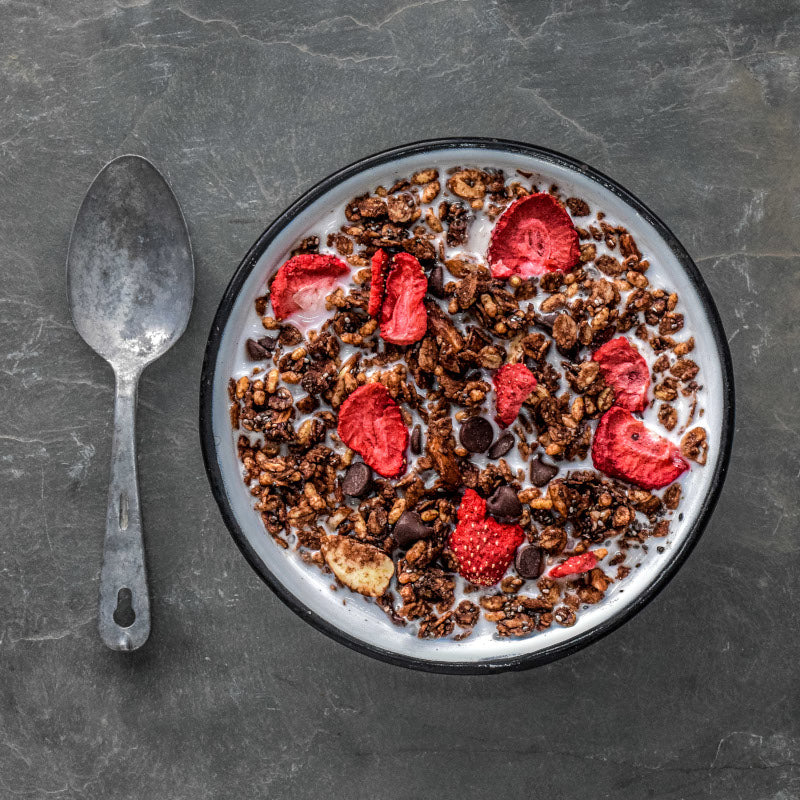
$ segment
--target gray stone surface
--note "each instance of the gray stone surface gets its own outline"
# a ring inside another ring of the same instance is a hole
[[[477,797],[737,798],[786,800],[800,796],[798,553],[800,446],[797,417],[800,214],[800,14],[792,2],[546,2],[455,0],[321,2],[241,0],[2,2],[0,152],[0,342],[0,797],[4,798]],[[424,675],[374,662],[332,642],[296,618],[259,581],[232,544],[208,490],[197,438],[197,390],[203,346],[216,304],[238,260],[266,223],[301,191],[345,162],[406,140],[457,134],[494,135],[536,142],[580,157],[618,178],[663,216],[694,255],[719,304],[735,359],[739,410],[732,468],[716,515],[689,562],[658,600],[622,629],[576,656],[526,673],[479,679]],[[106,160],[128,150],[148,156],[166,173],[182,203],[195,245],[198,280],[194,316],[182,341],[143,377],[140,406],[140,469],[153,597],[154,631],[147,648],[131,656],[108,652],[97,639],[95,619],[111,429],[112,376],[72,329],[65,303],[64,262],[70,227],[87,184]]]

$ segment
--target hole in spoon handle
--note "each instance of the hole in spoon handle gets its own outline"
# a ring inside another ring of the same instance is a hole
[[[115,623],[123,628],[128,628],[134,623],[136,616],[132,606],[133,595],[129,588],[123,587],[118,591],[117,598],[117,605],[112,615]]]

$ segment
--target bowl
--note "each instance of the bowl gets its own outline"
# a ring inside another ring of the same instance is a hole
[[[734,395],[731,359],[721,322],[705,282],[688,253],[663,222],[636,197],[614,181],[580,161],[539,146],[497,139],[451,138],[411,143],[364,158],[330,175],[302,195],[261,234],[237,268],[221,300],[209,336],[202,372],[200,400],[201,443],[210,485],[225,522],[239,549],[258,575],[299,616],[334,639],[372,657],[409,668],[448,673],[493,673],[536,666],[574,652],[618,628],[651,601],[675,574],[698,541],[712,513],[725,477],[733,437]],[[444,169],[458,165],[498,166],[508,172],[522,170],[579,196],[629,228],[652,265],[648,274],[677,292],[698,345],[691,357],[699,364],[705,393],[703,424],[709,434],[709,460],[703,468],[694,467],[684,489],[680,515],[672,519],[670,536],[644,554],[638,567],[601,602],[582,611],[572,628],[553,627],[521,639],[503,639],[488,634],[463,639],[420,640],[407,630],[393,625],[377,605],[345,590],[330,591],[331,576],[309,569],[293,551],[280,548],[266,532],[242,478],[229,418],[227,383],[239,360],[254,299],[264,292],[265,284],[298,240],[321,228],[325,215],[359,194],[431,165]]]

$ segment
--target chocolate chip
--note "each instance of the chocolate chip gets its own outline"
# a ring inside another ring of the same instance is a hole
[[[258,340],[258,344],[263,348],[269,353],[273,352],[277,344],[277,337],[264,336]]]
[[[459,434],[459,439],[462,446],[472,453],[484,453],[490,446],[494,437],[494,433],[491,423],[483,417],[471,417],[464,422],[461,426]]]
[[[342,490],[344,494],[353,497],[362,497],[370,488],[372,481],[372,473],[370,467],[366,464],[362,462],[358,462],[351,465],[348,469],[342,482]]]
[[[268,351],[257,341],[253,339],[247,339],[246,344],[246,351],[249,358],[254,361],[266,360],[269,356]]]
[[[514,445],[514,436],[509,430],[503,433],[491,447],[488,454],[491,459],[498,459],[505,455],[511,450]]]
[[[414,512],[407,511],[402,514],[395,524],[393,533],[396,544],[402,549],[406,549],[416,542],[422,539],[429,538],[434,532],[432,528],[425,525],[418,514]]]
[[[535,324],[552,334],[554,323],[558,315],[555,313],[545,313],[547,314],[534,313],[534,320]]]
[[[557,466],[544,463],[540,455],[531,461],[530,470],[530,479],[532,484],[537,487],[542,487],[555,477],[559,470]]]
[[[496,490],[486,502],[486,509],[487,513],[503,524],[509,524],[516,523],[522,515],[522,506],[515,491],[511,486],[503,485]]]
[[[422,431],[420,425],[416,425],[413,429],[410,439],[410,445],[412,453],[416,455],[420,455],[422,451]]]
[[[429,277],[428,282],[428,289],[435,297],[444,298],[444,273],[442,265],[439,265],[434,268]]]
[[[543,551],[539,548],[529,544],[519,549],[516,554],[515,563],[516,570],[519,576],[526,579],[534,579],[540,577],[544,568],[545,560]]]

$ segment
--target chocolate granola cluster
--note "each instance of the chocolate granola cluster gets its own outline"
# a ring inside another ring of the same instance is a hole
[[[563,198],[555,185],[544,190],[571,214],[580,244],[578,263],[566,271],[548,271],[540,276],[497,278],[482,258],[468,249],[475,220],[497,221],[513,202],[542,191],[526,172],[510,177],[494,169],[455,169],[442,176],[434,167],[353,199],[344,209],[346,223],[323,242],[316,234],[299,242],[292,255],[337,254],[355,270],[350,283],[327,293],[325,322],[306,332],[270,313],[269,293],[255,300],[265,333],[243,344],[253,369],[230,380],[231,424],[239,432],[238,451],[244,478],[268,533],[285,549],[293,543],[303,559],[374,599],[396,625],[413,622],[420,638],[467,637],[483,615],[503,637],[525,636],[557,624],[572,626],[581,607],[600,602],[611,585],[625,578],[653,537],[663,541],[681,497],[681,483],[672,483],[661,494],[600,473],[586,465],[597,421],[615,404],[615,392],[592,352],[625,333],[640,350],[654,353],[650,370],[659,423],[669,432],[681,425],[683,457],[705,464],[708,446],[705,429],[691,426],[698,415],[699,367],[690,357],[695,340],[680,336],[684,323],[677,294],[649,284],[648,266],[631,233],[576,196]],[[393,478],[378,474],[343,443],[337,428],[342,405],[360,388],[378,382],[397,405],[409,438],[407,469]],[[382,338],[378,320],[369,314],[372,258],[379,251],[414,255],[427,277],[425,334],[415,343],[400,346]],[[464,581],[451,540],[464,490],[475,490],[498,526],[520,526],[524,540],[506,574],[491,589]],[[536,381],[511,425],[492,424],[495,373],[507,364],[524,366]],[[351,569],[328,556],[333,534],[362,544],[360,565]],[[593,553],[597,564],[557,579],[547,574],[548,566]],[[363,574],[375,548],[380,558],[371,558],[391,580]],[[682,420],[674,402],[688,397],[691,408]]]

